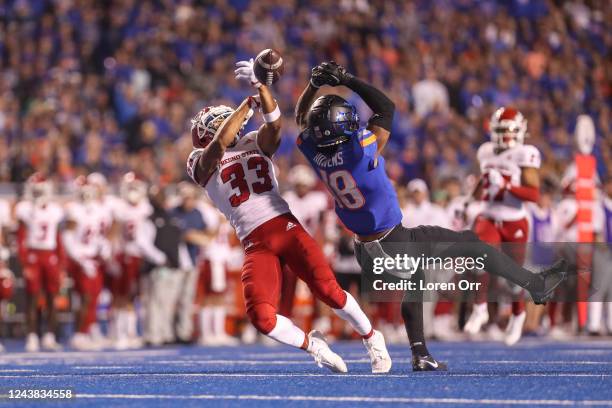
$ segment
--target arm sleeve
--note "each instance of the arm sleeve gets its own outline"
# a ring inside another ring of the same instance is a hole
[[[395,107],[394,103],[381,91],[375,87],[363,81],[356,77],[351,77],[346,83],[345,85],[360,96],[373,112],[373,114],[369,119],[368,124],[378,126],[388,131],[391,130],[392,123]]]

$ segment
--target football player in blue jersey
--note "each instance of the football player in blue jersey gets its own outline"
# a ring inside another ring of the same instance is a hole
[[[536,303],[543,303],[552,297],[554,290],[566,277],[566,262],[562,259],[550,268],[538,274],[523,268],[506,255],[481,241],[470,231],[457,232],[438,227],[424,226],[409,229],[402,226],[402,215],[394,188],[385,171],[385,161],[381,154],[389,138],[394,112],[394,103],[380,90],[347,72],[343,67],[333,62],[324,62],[312,69],[310,81],[299,98],[295,113],[297,123],[301,130],[297,143],[299,148],[335,199],[335,211],[345,226],[355,233],[355,254],[364,274],[372,273],[374,258],[403,256],[467,257],[484,259],[485,270],[508,280],[526,289]],[[412,363],[414,371],[445,370],[447,365],[435,360],[427,349],[423,332],[423,294],[418,283],[415,290],[406,291],[400,308],[413,354]],[[359,95],[374,113],[362,128],[355,107],[337,95],[316,96],[321,86],[344,86]],[[423,268],[417,268],[410,280],[423,280]],[[397,270],[385,271],[397,277]]]

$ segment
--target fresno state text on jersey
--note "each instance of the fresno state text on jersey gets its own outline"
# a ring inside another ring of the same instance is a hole
[[[506,183],[517,186],[521,184],[521,180],[522,168],[540,168],[541,162],[541,158],[540,153],[537,148],[531,145],[518,145],[500,152],[496,152],[494,143],[487,142],[480,146],[477,155],[484,181],[485,193],[483,198],[486,202],[482,215],[495,220],[504,221],[513,221],[521,219],[528,216],[523,206],[523,200],[515,196],[506,189],[502,190],[494,197],[489,197],[486,192],[488,184],[489,173],[494,170],[500,173],[503,177]]]
[[[219,165],[208,180],[197,180],[195,173],[195,168],[205,149],[196,149],[190,155],[187,162],[187,172],[194,181],[205,189],[209,197],[216,207],[224,214],[236,231],[238,237],[242,240],[254,229],[265,222],[279,215],[289,212],[289,207],[280,195],[272,161],[260,149],[257,143],[257,131],[249,133],[243,137],[233,146],[228,148],[220,161]]]

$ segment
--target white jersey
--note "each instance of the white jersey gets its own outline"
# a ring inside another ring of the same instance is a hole
[[[287,202],[292,213],[306,230],[310,235],[314,235],[319,230],[322,219],[322,213],[326,211],[329,207],[328,195],[320,191],[313,190],[308,192],[304,197],[300,197],[293,191],[289,191],[284,194],[283,197]]]
[[[408,228],[413,228],[422,225],[437,226],[445,228],[451,228],[451,223],[447,213],[442,207],[429,201],[424,201],[419,205],[412,203],[407,204],[402,210],[403,216],[402,224]]]
[[[142,257],[142,251],[140,246],[137,241],[136,232],[141,225],[153,212],[153,208],[147,199],[143,199],[136,205],[131,204],[122,199],[115,208],[115,218],[121,225],[122,246],[121,250],[124,254],[136,257]]]
[[[519,145],[496,154],[495,151],[495,145],[491,142],[486,142],[478,148],[477,157],[479,162],[482,175],[486,179],[490,170],[495,169],[502,175],[507,182],[513,185],[521,185],[521,178],[522,168],[528,167],[539,169],[541,164],[541,157],[539,151],[533,145]],[[494,220],[503,221],[515,221],[527,217],[527,213],[523,205],[523,201],[506,190],[496,197],[485,197],[486,206],[481,214]]]
[[[57,239],[60,224],[64,217],[64,212],[61,206],[54,202],[50,202],[43,204],[36,204],[31,201],[22,201],[17,204],[15,211],[16,219],[25,225],[26,231],[25,244],[27,248],[43,250],[56,250],[58,242]]]
[[[8,200],[0,199],[0,234],[2,228],[6,228],[10,227],[11,223],[11,206]]]
[[[211,201],[225,216],[234,228],[240,240],[244,239],[250,232],[270,219],[290,211],[288,205],[280,194],[272,160],[264,154],[258,146],[256,139],[258,133],[254,131],[241,138],[235,146],[228,148],[222,158],[218,167],[213,173],[208,180],[195,180],[194,169],[205,149],[196,149],[190,154],[187,164],[187,172],[196,183],[204,187]]]
[[[101,244],[101,228],[103,214],[101,210],[101,206],[96,202],[84,203],[75,201],[67,204],[66,209],[66,219],[75,223],[74,235],[75,243],[75,248],[66,247],[68,255],[77,261],[81,261],[82,258],[93,258],[99,255]]]

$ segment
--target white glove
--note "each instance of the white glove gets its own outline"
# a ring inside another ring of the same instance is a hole
[[[499,192],[505,189],[506,182],[504,178],[499,171],[495,169],[488,170],[488,185],[487,192],[490,200],[494,200],[497,196]]]
[[[235,78],[238,80],[248,81],[251,85],[258,89],[262,85],[256,77],[254,73],[253,67],[254,61],[252,57],[249,61],[240,61],[236,63]]]
[[[93,278],[96,276],[97,272],[97,266],[95,261],[90,259],[86,259],[81,262],[81,264],[83,271],[88,278]]]

